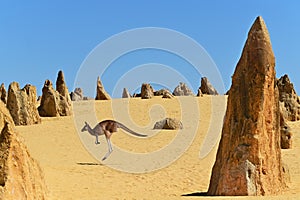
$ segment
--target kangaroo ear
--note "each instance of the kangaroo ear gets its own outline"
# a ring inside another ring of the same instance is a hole
[[[89,125],[88,124],[85,120],[85,125]]]

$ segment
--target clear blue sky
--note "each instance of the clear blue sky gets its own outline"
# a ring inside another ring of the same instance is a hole
[[[299,95],[300,92],[300,56],[299,52],[300,42],[300,2],[295,0],[288,3],[277,1],[173,1],[99,1],[16,1],[1,0],[0,5],[0,64],[1,68],[0,81],[5,83],[6,87],[13,81],[19,82],[22,88],[26,83],[35,85],[40,95],[45,79],[51,79],[54,83],[59,69],[64,71],[69,91],[73,90],[76,74],[87,55],[100,43],[113,35],[130,29],[146,27],[161,27],[176,30],[192,38],[205,48],[218,67],[224,82],[226,91],[230,86],[232,73],[241,54],[249,28],[257,16],[261,15],[267,24],[276,58],[277,77],[287,73],[294,84]],[[115,62],[115,65],[127,65],[127,70],[138,65],[154,62],[160,63],[159,52],[144,51],[142,56],[138,52],[135,58],[128,55],[127,60]],[[113,86],[117,80],[109,77],[103,77],[104,85],[108,92],[112,94]],[[162,56],[162,64],[175,65],[176,59],[165,60],[169,56]],[[192,88],[195,92],[199,84],[199,80],[192,80]],[[128,58],[134,60],[138,58],[140,62],[128,62]],[[118,71],[117,67],[111,69],[111,75]],[[87,90],[88,95],[92,96],[95,89],[91,88],[92,92]],[[154,54],[156,59],[150,59]],[[188,66],[185,70],[189,70]]]

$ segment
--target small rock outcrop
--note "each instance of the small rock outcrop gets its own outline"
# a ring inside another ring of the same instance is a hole
[[[202,97],[203,95],[203,94],[200,88],[199,88],[197,93],[197,97]]]
[[[162,120],[155,123],[154,128],[155,129],[166,129],[175,130],[182,129],[183,127],[182,122],[174,118],[166,118]]]
[[[280,115],[278,89],[276,86],[275,69],[275,60],[267,28],[262,18],[258,17],[255,21],[250,30],[243,51],[232,78],[232,84],[229,91],[226,114],[224,120],[221,139],[219,145],[215,162],[213,168],[207,195],[243,196],[248,195],[260,196],[261,195],[275,195],[281,193],[286,186],[281,157],[280,138]]]
[[[154,96],[161,96],[166,92],[170,92],[166,89],[161,89],[157,91],[154,91]]]
[[[83,100],[94,100],[94,98],[85,96],[84,95]]]
[[[141,97],[141,93],[134,93],[132,97],[135,98]]]
[[[159,90],[154,92],[154,96],[162,96],[162,98],[170,98],[168,99],[174,98],[174,97],[170,91],[166,89],[161,89]]]
[[[128,88],[125,88],[123,89],[122,98],[131,98],[131,96],[128,90],[126,89]]]
[[[43,200],[48,198],[48,191],[46,187],[43,174],[38,164],[30,155],[26,147],[22,142],[15,130],[14,124],[9,112],[5,106],[3,102],[0,102],[0,199],[10,200],[23,199],[39,199]]]
[[[283,75],[278,81],[277,79],[277,84],[279,91],[279,100],[281,103],[281,108],[283,112],[284,118],[289,121],[295,121],[300,120],[300,100],[298,96],[295,91],[293,84],[291,83],[289,78],[288,75]]]
[[[20,89],[19,84],[16,82],[12,82],[9,86],[8,92],[7,103],[7,107],[10,112],[11,115],[16,126],[17,125],[29,125],[41,123],[41,121],[36,105],[37,107],[37,101],[36,90],[35,86],[30,85],[28,84],[22,89]]]
[[[151,99],[154,95],[154,91],[151,85],[146,83],[143,83],[141,89],[141,98],[144,99]]]
[[[111,98],[107,92],[106,92],[100,79],[100,77],[97,78],[97,83],[96,96],[95,100],[110,100]]]
[[[3,103],[6,104],[7,98],[7,93],[3,82],[0,87],[0,98]]]
[[[38,106],[39,115],[43,117],[51,117],[68,116],[72,115],[72,108],[71,104],[68,99],[64,96],[63,96],[57,91],[53,89],[53,86],[51,81],[50,80],[46,80],[43,87],[42,92],[41,103],[39,107]]]
[[[84,100],[83,92],[81,88],[75,88],[74,92],[71,92],[70,95],[72,101],[79,101]]]
[[[163,92],[162,98],[166,98],[170,99],[174,98],[174,97],[170,91],[166,90]]]
[[[202,94],[214,95],[218,95],[218,92],[217,91],[212,85],[209,81],[207,77],[202,77],[201,80],[201,87],[199,89],[201,90]]]
[[[191,89],[184,83],[180,82],[178,86],[174,89],[173,94],[175,96],[194,96],[194,95]]]

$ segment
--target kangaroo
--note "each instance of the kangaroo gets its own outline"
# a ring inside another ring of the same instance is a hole
[[[126,131],[127,132],[132,134],[136,136],[143,137],[147,137],[147,135],[140,134],[133,131],[121,123],[113,120],[105,120],[100,122],[93,128],[91,128],[89,124],[86,121],[84,126],[81,130],[81,132],[88,131],[88,133],[96,138],[95,143],[96,145],[101,143],[98,140],[98,136],[103,135],[105,135],[107,141],[108,147],[108,151],[104,157],[102,158],[102,162],[103,161],[108,158],[108,157],[112,152],[113,151],[112,146],[110,140],[112,133],[117,132],[117,129],[120,128]]]

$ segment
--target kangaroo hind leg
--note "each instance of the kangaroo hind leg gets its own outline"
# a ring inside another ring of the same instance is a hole
[[[104,157],[103,157],[102,161],[106,160],[108,157],[112,152],[113,151],[112,146],[110,140],[111,139],[107,137],[106,139],[107,141],[108,147],[108,151]]]

